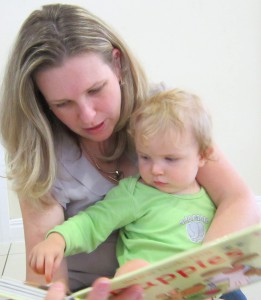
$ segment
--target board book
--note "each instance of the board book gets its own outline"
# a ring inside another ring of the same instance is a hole
[[[194,300],[199,300],[217,297],[224,293],[234,290],[261,280],[261,224],[247,228],[247,229],[224,237],[199,247],[184,252],[152,264],[148,266],[132,272],[112,279],[111,284],[112,289],[111,296],[116,295],[123,289],[134,284],[140,284],[144,289],[144,300],[151,300],[183,299]],[[0,281],[0,299],[30,300],[44,299],[47,291],[8,279],[2,278]],[[85,299],[91,288],[87,288],[65,297],[66,300],[76,300]],[[177,294],[176,298],[172,297],[172,293],[175,288]]]

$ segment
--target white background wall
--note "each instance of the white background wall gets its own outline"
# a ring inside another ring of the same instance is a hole
[[[186,88],[199,94],[207,104],[213,116],[215,137],[217,142],[246,181],[257,195],[261,195],[261,186],[260,182],[261,174],[261,87],[261,0],[107,0],[63,1],[63,3],[77,4],[87,8],[101,17],[115,28],[125,39],[145,68],[152,82],[163,81],[174,87]],[[0,77],[1,79],[10,47],[21,24],[30,12],[44,4],[57,1],[31,0],[9,0],[1,5],[0,30]],[[5,213],[6,205],[5,192],[6,182],[0,185],[1,200],[0,201],[1,217]],[[12,214],[16,215],[17,206],[13,204],[14,200],[12,196]],[[3,162],[3,155],[0,151],[0,162]]]

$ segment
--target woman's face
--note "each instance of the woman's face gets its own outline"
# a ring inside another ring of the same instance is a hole
[[[62,65],[57,67],[52,67],[38,72],[35,77],[37,85],[39,89],[45,98],[50,108],[57,118],[75,133],[84,138],[97,142],[104,141],[110,137],[120,117],[121,101],[121,92],[119,82],[120,74],[119,51],[114,49],[113,54],[113,67],[105,63],[99,55],[94,53],[87,53],[72,57],[66,59]]]

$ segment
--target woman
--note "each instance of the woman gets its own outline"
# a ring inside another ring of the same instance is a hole
[[[134,108],[153,91],[148,85],[143,71],[122,40],[100,19],[80,7],[58,4],[45,6],[40,10],[34,11],[26,20],[19,33],[6,71],[1,109],[1,136],[7,152],[8,175],[13,181],[13,186],[19,197],[24,225],[26,248],[26,254],[37,243],[43,239],[47,231],[84,208],[102,199],[107,192],[116,184],[120,178],[134,174],[137,170],[131,142],[128,138],[127,131],[129,117]],[[253,194],[225,158],[217,146],[215,150],[218,160],[209,162],[199,173],[197,179],[205,188],[217,206],[217,213],[207,235],[206,240],[211,240],[230,232],[235,231],[259,221],[258,210]],[[72,291],[91,284],[98,276],[113,276],[117,265],[115,255],[115,243],[118,233],[114,234],[92,254],[81,254],[65,260],[54,278],[63,280],[70,285]],[[31,281],[43,281],[42,277],[35,274],[27,267],[27,279]],[[230,215],[240,215],[240,223]]]

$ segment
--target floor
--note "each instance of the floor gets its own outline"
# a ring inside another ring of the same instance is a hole
[[[14,279],[23,280],[25,277],[25,249],[24,242],[16,242],[9,244],[0,244],[0,276],[7,277]],[[249,300],[260,300],[261,282],[257,283],[242,289],[245,294]]]
[[[23,280],[25,277],[25,249],[24,242],[14,242],[16,243],[8,244],[10,243],[4,244],[0,244],[0,277],[2,276],[9,277],[14,279]]]

